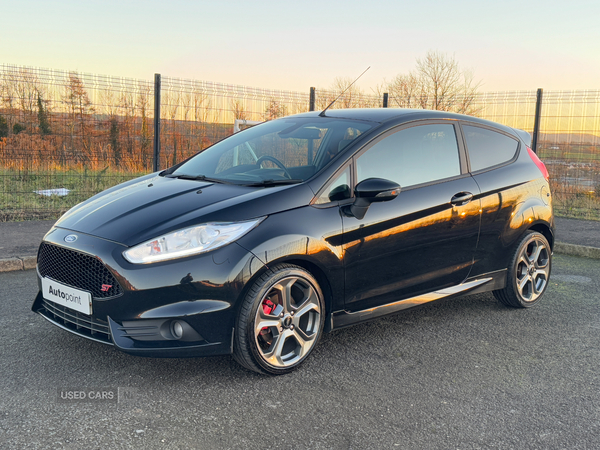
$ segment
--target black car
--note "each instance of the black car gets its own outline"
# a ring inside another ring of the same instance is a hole
[[[231,354],[242,366],[260,373],[283,374],[295,368],[312,352],[322,333],[440,299],[470,293],[490,291],[505,305],[525,308],[537,304],[548,285],[555,230],[547,170],[529,146],[528,133],[473,117],[436,111],[389,109],[355,109],[300,114],[271,121],[232,135],[176,166],[125,183],[98,194],[68,211],[45,237],[38,252],[39,291],[32,308],[49,321],[74,334],[111,345],[129,354],[157,357],[175,357]]]

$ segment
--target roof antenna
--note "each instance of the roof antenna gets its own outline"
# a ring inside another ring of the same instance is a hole
[[[363,74],[370,69],[370,66],[358,76],[352,83],[343,90],[341,94],[330,103],[319,115],[321,117],[326,117],[325,113],[338,99],[356,83],[357,80],[361,78]]]

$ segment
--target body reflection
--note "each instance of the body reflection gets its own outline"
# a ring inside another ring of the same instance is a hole
[[[345,240],[344,245],[344,259],[346,271],[346,307],[350,310],[364,309],[458,284],[467,278],[473,263],[480,223],[481,206],[477,197],[464,205],[453,205],[449,202],[454,193],[463,192],[480,193],[477,185],[470,176],[446,182],[404,191],[393,201],[371,205],[364,219],[360,221],[352,217],[344,217]]]

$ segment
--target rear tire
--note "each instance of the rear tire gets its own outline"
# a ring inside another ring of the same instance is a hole
[[[508,306],[522,308],[531,307],[540,301],[548,285],[551,269],[551,251],[550,246],[545,236],[538,232],[527,231],[514,250],[508,270],[506,288],[499,290],[493,291],[494,296],[502,303]]]
[[[288,264],[280,264],[268,270],[256,280],[248,292],[239,311],[236,323],[233,358],[240,364],[253,371],[265,374],[280,375],[293,371],[305,360],[315,347],[322,333],[325,313],[323,294],[315,278],[303,268]]]

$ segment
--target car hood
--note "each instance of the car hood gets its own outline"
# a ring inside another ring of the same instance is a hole
[[[163,177],[155,175],[151,175],[127,182],[96,195],[68,211],[54,226],[99,237],[130,246],[149,240],[175,230],[205,222],[246,220],[275,213],[309,204],[313,194],[309,187],[303,184],[272,187],[252,187]]]

